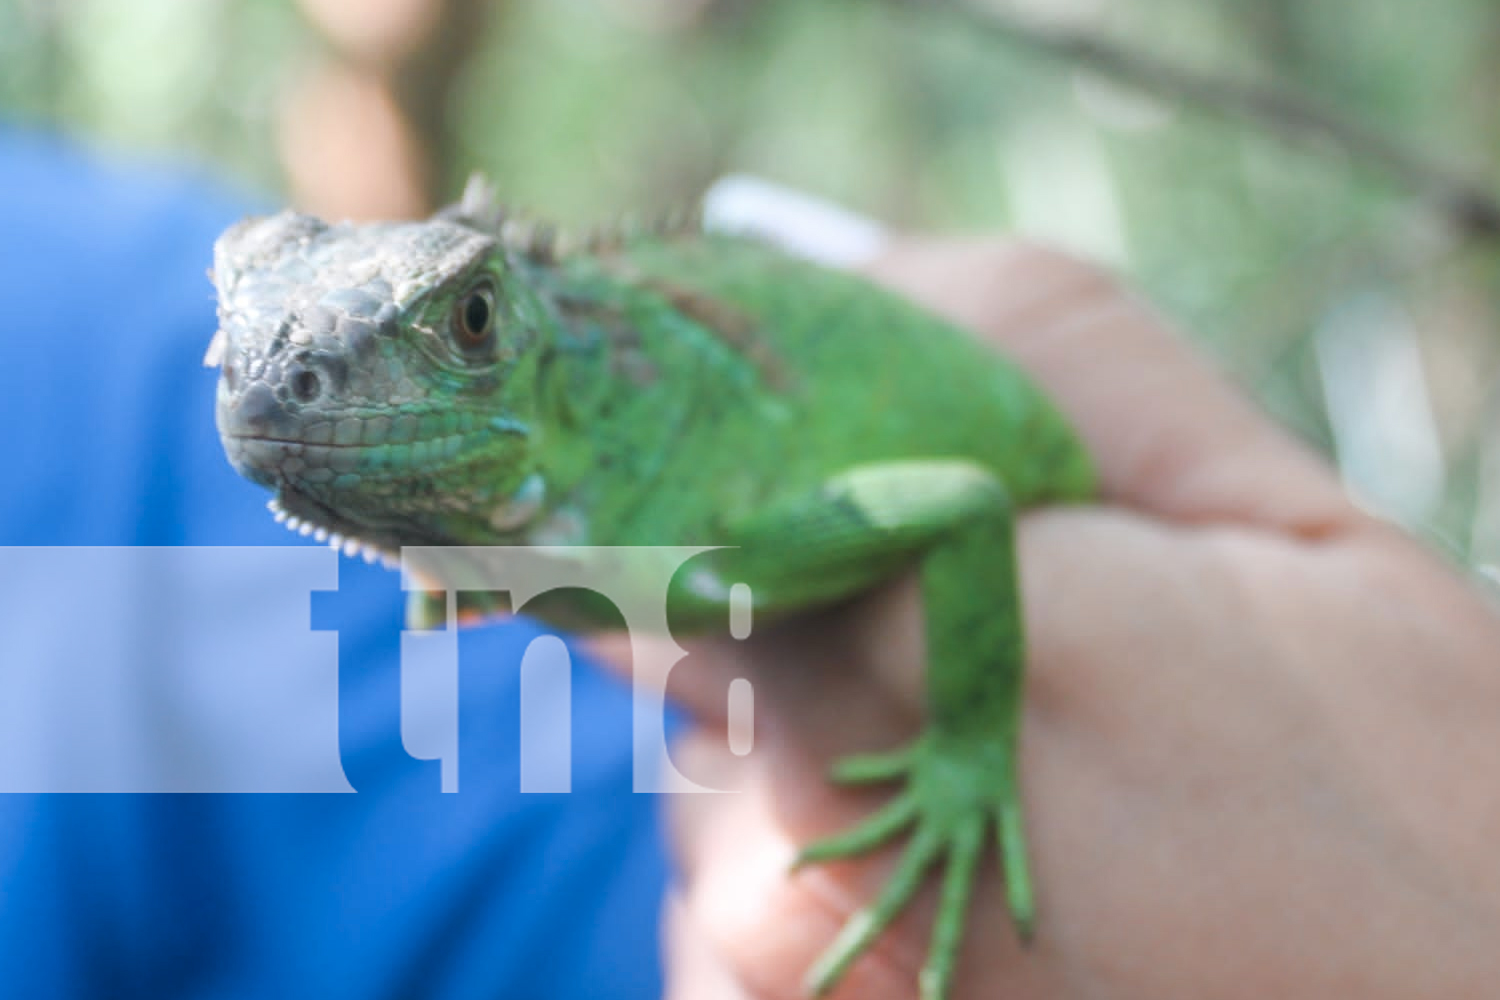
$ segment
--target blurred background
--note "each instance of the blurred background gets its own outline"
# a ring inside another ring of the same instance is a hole
[[[1335,460],[1356,495],[1482,577],[1500,563],[1500,8],[1491,0],[1363,0],[1359,5],[1242,0],[498,0],[0,0],[0,118],[64,130],[119,155],[196,162],[248,190],[334,217],[417,216],[455,195],[470,170],[486,170],[508,197],[541,215],[576,224],[681,207],[724,172],[752,172],[826,197],[902,227],[951,232],[1018,231],[1102,260],[1129,276],[1285,424]]]

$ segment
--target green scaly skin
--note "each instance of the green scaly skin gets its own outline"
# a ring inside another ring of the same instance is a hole
[[[223,364],[216,416],[229,459],[242,474],[275,490],[282,516],[351,550],[393,554],[403,545],[555,544],[729,546],[699,558],[713,584],[673,590],[673,620],[685,628],[724,629],[730,584],[748,583],[758,618],[834,603],[919,565],[926,612],[929,722],[916,742],[890,753],[842,760],[833,771],[836,783],[890,782],[897,790],[889,803],[854,829],[804,847],[798,864],[848,857],[910,833],[897,870],[874,902],[855,915],[809,974],[809,989],[825,992],[899,912],[939,861],[946,866],[921,996],[948,996],[974,871],[989,837],[999,845],[1015,924],[1027,935],[1034,919],[1016,767],[1024,656],[1014,548],[1014,512],[1029,505],[1088,500],[1096,487],[1090,460],[1063,419],[1021,373],[953,327],[854,276],[829,271],[749,241],[691,233],[642,234],[568,253],[517,235],[480,189],[427,222],[331,225],[290,212],[237,224],[218,241],[214,273],[222,322],[208,361]],[[547,618],[589,625],[598,609],[567,598],[543,607]]]

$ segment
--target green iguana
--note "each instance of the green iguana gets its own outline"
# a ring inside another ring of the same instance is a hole
[[[841,760],[832,781],[897,785],[893,799],[858,826],[802,848],[799,864],[857,855],[910,832],[897,869],[873,904],[853,916],[807,977],[811,990],[825,992],[902,909],[938,861],[948,866],[920,993],[933,1000],[948,995],[974,873],[990,836],[999,844],[1011,913],[1023,936],[1034,920],[1016,765],[1025,655],[1014,546],[1015,511],[1028,505],[1088,500],[1096,487],[1090,459],[1065,421],[1021,373],[959,330],[858,277],[825,269],[749,239],[705,234],[693,226],[596,238],[570,248],[505,216],[482,186],[472,184],[461,201],[423,222],[331,225],[294,211],[241,222],[222,235],[214,252],[221,325],[206,362],[222,366],[216,418],[229,459],[241,474],[274,490],[278,515],[351,551],[392,556],[404,545],[726,545],[694,561],[696,585],[670,594],[675,623],[724,630],[731,584],[748,583],[758,619],[829,605],[918,567],[925,606],[929,719],[921,737],[903,748]],[[721,587],[701,587],[704,559]]]

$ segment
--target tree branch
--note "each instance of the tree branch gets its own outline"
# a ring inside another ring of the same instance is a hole
[[[1303,96],[1283,89],[1224,78],[1199,70],[1162,61],[1156,57],[1084,31],[1041,24],[1000,9],[976,6],[971,0],[908,0],[908,5],[933,10],[964,20],[977,31],[1081,66],[1152,95],[1228,117],[1259,123],[1289,141],[1337,147],[1363,165],[1386,173],[1435,206],[1463,236],[1500,240],[1500,202],[1490,190],[1442,163],[1435,162],[1385,134],[1345,118]]]

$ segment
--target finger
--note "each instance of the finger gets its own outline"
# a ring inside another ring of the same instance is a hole
[[[715,824],[734,821],[724,817],[737,815],[746,805],[743,793],[747,786],[754,787],[749,774],[753,761],[736,756],[729,749],[721,733],[704,727],[694,726],[673,741],[670,751],[672,765],[706,787],[737,790],[731,795],[699,793],[674,794],[667,797],[665,816],[669,844],[674,858],[674,872],[686,884],[691,885],[701,860],[700,847],[713,840]],[[795,850],[789,839],[782,846],[787,863],[794,857]]]
[[[650,634],[613,631],[582,637],[578,643],[601,665],[624,681],[664,688],[668,700],[691,714],[699,724],[723,729],[728,721],[728,694],[731,683],[750,671],[736,644],[726,640],[697,640],[678,644],[670,637]]]
[[[841,926],[890,873],[890,864],[841,864],[788,876],[796,846],[782,823],[782,802],[773,800],[764,784],[775,767],[764,769],[741,795],[712,797],[712,803],[683,802],[708,796],[673,796],[671,803],[683,889],[684,919],[698,938],[686,946],[705,948],[712,955],[717,972],[723,972],[748,995],[757,998],[803,998],[806,972]],[[913,938],[922,925],[905,916],[897,922],[901,932],[884,936],[853,968],[833,996],[839,1000],[907,1000],[912,993],[922,952]]]
[[[851,915],[827,950],[809,970],[805,982],[815,995],[822,996],[841,980],[852,965],[906,909],[908,904],[927,880],[928,871],[939,861],[944,846],[940,834],[932,828],[918,827],[894,871],[871,903]]]
[[[869,275],[984,336],[1033,375],[1071,418],[1095,458],[1109,498],[1169,519],[1249,523],[1316,537],[1363,521],[1328,468],[1262,415],[1167,327],[1160,317],[1101,270],[1039,247],[1004,241],[930,242],[896,244],[869,266]]]
[[[714,950],[701,925],[693,920],[679,893],[673,892],[667,900],[664,917],[664,935],[666,951],[667,981],[664,1000],[753,1000],[730,973]]]
[[[682,643],[689,653],[678,660],[679,649],[670,638],[614,632],[585,638],[580,644],[610,671],[628,680],[640,675],[644,684],[660,684],[665,676],[667,698],[690,713],[701,726],[722,732],[727,726],[730,685],[739,680],[750,683],[755,748],[775,742],[796,744],[810,767],[824,767],[830,759],[851,753],[889,751],[919,729],[923,712],[910,665],[920,661],[923,628],[920,608],[913,604],[907,577],[848,605],[757,628],[746,640],[707,636]],[[883,622],[879,630],[869,628],[872,619]]]

